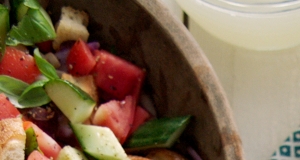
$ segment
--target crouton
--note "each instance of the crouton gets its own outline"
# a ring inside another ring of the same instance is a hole
[[[89,31],[88,33],[87,27],[89,20],[88,14],[83,11],[76,10],[71,7],[62,7],[60,20],[56,23],[55,27],[56,33],[56,37],[53,42],[53,49],[58,50],[61,44],[66,41],[75,41],[79,39],[81,39],[86,42],[87,42],[89,35]]]
[[[99,101],[97,89],[93,76],[91,75],[76,77],[66,73],[63,73],[61,77],[62,79],[67,80],[80,88],[88,94],[97,102]]]
[[[148,158],[138,156],[128,155],[128,158],[131,160],[151,160]]]
[[[21,119],[22,118],[8,118],[0,121],[0,135],[1,133],[0,140],[0,160],[20,160],[25,159],[25,146],[26,136],[25,132],[23,128],[23,123]]]

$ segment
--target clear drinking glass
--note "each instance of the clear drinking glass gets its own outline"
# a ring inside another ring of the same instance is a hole
[[[300,0],[222,0],[177,0],[178,3],[187,13],[193,19],[208,32],[217,37],[229,43],[247,48],[261,50],[272,50],[288,48],[300,44]]]
[[[233,110],[233,113],[244,147],[246,159],[270,159],[275,150],[280,146],[293,131],[299,127],[300,121],[300,8],[300,0],[176,0],[191,20],[190,21],[189,29],[199,43],[215,70],[224,88]]]

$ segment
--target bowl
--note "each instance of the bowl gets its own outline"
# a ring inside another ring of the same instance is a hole
[[[90,16],[90,23],[88,27],[90,32],[90,41],[96,40],[100,42],[102,48],[113,49],[116,54],[146,69],[147,75],[145,84],[146,90],[152,98],[157,110],[158,115],[168,117],[190,114],[194,116],[192,123],[187,129],[183,136],[192,140],[196,150],[204,160],[237,160],[244,159],[241,141],[234,122],[228,101],[221,85],[211,65],[203,52],[191,35],[181,22],[173,16],[165,6],[158,0],[93,0],[86,1],[84,0],[50,0],[48,8],[49,12],[54,20],[58,20],[60,13],[60,7],[69,5],[78,9],[85,10]]]

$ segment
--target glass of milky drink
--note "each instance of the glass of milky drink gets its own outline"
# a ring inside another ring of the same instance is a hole
[[[219,0],[178,0],[178,2],[195,21],[208,32],[224,41],[228,42],[235,45],[247,48],[259,50],[268,50],[281,49],[295,46],[300,43],[300,29],[299,31],[300,23],[300,1],[294,0]]]
[[[231,105],[242,141],[247,159],[269,159],[272,155],[293,131],[299,129],[300,121],[300,7],[300,0],[175,0],[189,17],[189,29],[196,39],[201,47],[204,51],[215,70],[225,90]]]

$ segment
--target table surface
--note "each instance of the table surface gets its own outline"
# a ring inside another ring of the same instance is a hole
[[[236,124],[242,140],[243,146],[245,151],[246,159],[253,160],[262,159],[269,159],[272,155],[292,132],[300,127],[300,120],[300,46],[284,51],[274,51],[266,53],[252,53],[252,51],[232,46],[221,41],[207,33],[191,19],[189,19],[189,30],[205,53],[214,68],[221,83],[226,93],[231,106]],[[174,15],[178,18],[182,20],[182,11],[174,0],[162,0]]]

